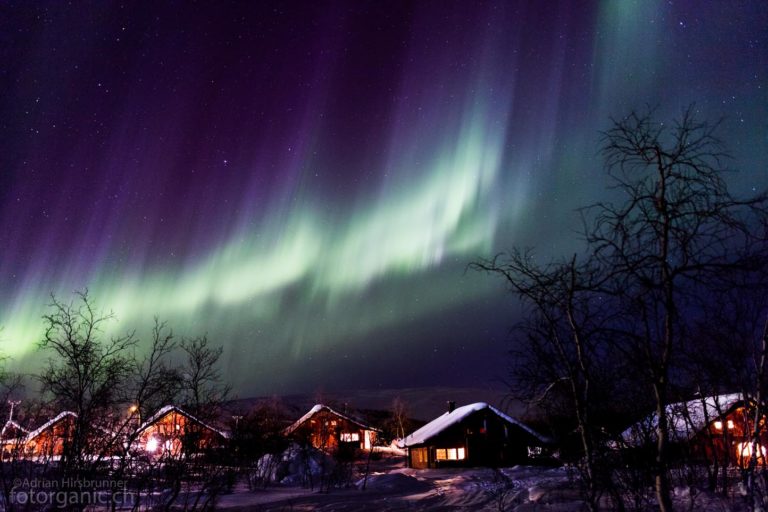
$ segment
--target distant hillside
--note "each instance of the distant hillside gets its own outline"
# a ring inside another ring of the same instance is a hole
[[[388,411],[392,409],[393,400],[398,397],[405,402],[410,417],[417,420],[428,421],[445,412],[448,401],[454,401],[459,406],[475,402],[486,402],[497,407],[514,416],[524,415],[524,406],[518,402],[511,401],[503,390],[487,388],[470,388],[428,387],[424,388],[381,389],[352,390],[341,392],[326,392],[315,394],[299,394],[276,397],[256,397],[233,400],[228,408],[233,411],[244,412],[260,403],[277,399],[289,410],[299,417],[316,403],[320,402],[343,409],[356,410],[373,410]]]

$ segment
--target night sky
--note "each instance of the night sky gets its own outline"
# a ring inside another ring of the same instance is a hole
[[[14,358],[10,365],[29,369],[42,357],[36,349],[50,292],[69,301],[72,291],[87,287],[99,306],[116,312],[115,330],[134,329],[146,339],[154,315],[167,320],[179,336],[204,334],[223,347],[226,375],[240,395],[340,389],[439,385],[484,386],[505,375],[508,332],[519,312],[499,279],[464,270],[468,262],[517,246],[535,246],[541,258],[562,256],[578,248],[576,208],[609,195],[598,151],[599,131],[635,107],[658,106],[657,118],[670,120],[692,102],[702,119],[724,118],[721,133],[733,156],[733,189],[744,192],[768,186],[768,5],[764,2],[612,1],[601,2],[361,2],[2,2],[0,12],[0,349]]]

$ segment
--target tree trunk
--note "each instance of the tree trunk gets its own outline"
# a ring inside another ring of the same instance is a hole
[[[672,512],[673,508],[671,499],[670,488],[667,469],[668,427],[668,420],[666,406],[666,385],[663,381],[654,383],[654,391],[656,395],[658,424],[657,429],[657,442],[655,476],[655,489],[660,512]]]

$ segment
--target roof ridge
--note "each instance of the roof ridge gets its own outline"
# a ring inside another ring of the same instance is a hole
[[[475,402],[453,409],[442,414],[407,436],[398,443],[401,447],[405,447],[416,444],[422,444],[459,422],[473,413],[488,409],[505,421],[521,428],[525,431],[543,442],[548,443],[550,440],[515,418],[513,418],[495,407],[485,402]]]
[[[225,438],[229,437],[224,431],[217,428],[204,421],[177,405],[173,404],[168,404],[161,407],[139,426],[136,433],[140,433],[144,431],[160,418],[170,412],[175,410],[180,414],[189,418],[203,426],[215,432]]]
[[[347,414],[341,413],[329,406],[324,404],[318,403],[313,406],[310,410],[289,426],[283,430],[283,435],[289,435],[299,428],[302,424],[308,420],[313,416],[324,409],[336,415],[353,423],[366,430],[371,430],[380,432],[380,429],[367,424],[363,420]]]

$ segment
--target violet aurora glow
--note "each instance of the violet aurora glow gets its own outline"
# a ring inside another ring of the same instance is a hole
[[[657,104],[659,119],[671,119],[693,101],[702,119],[725,118],[722,134],[740,171],[732,186],[745,191],[767,186],[768,9],[762,1],[697,3],[626,0],[614,2],[434,2],[248,3],[138,5],[98,2],[71,8],[56,2],[3,6],[0,27],[3,37],[0,110],[0,349],[22,368],[36,365],[43,315],[51,293],[68,300],[72,291],[87,288],[100,307],[116,312],[112,329],[147,335],[154,315],[166,320],[179,335],[205,334],[225,347],[226,374],[240,393],[270,393],[324,388],[486,383],[504,373],[507,332],[516,312],[501,282],[465,270],[467,263],[519,245],[536,246],[541,257],[559,256],[577,247],[575,209],[608,194],[597,149],[600,130],[631,109]]]

